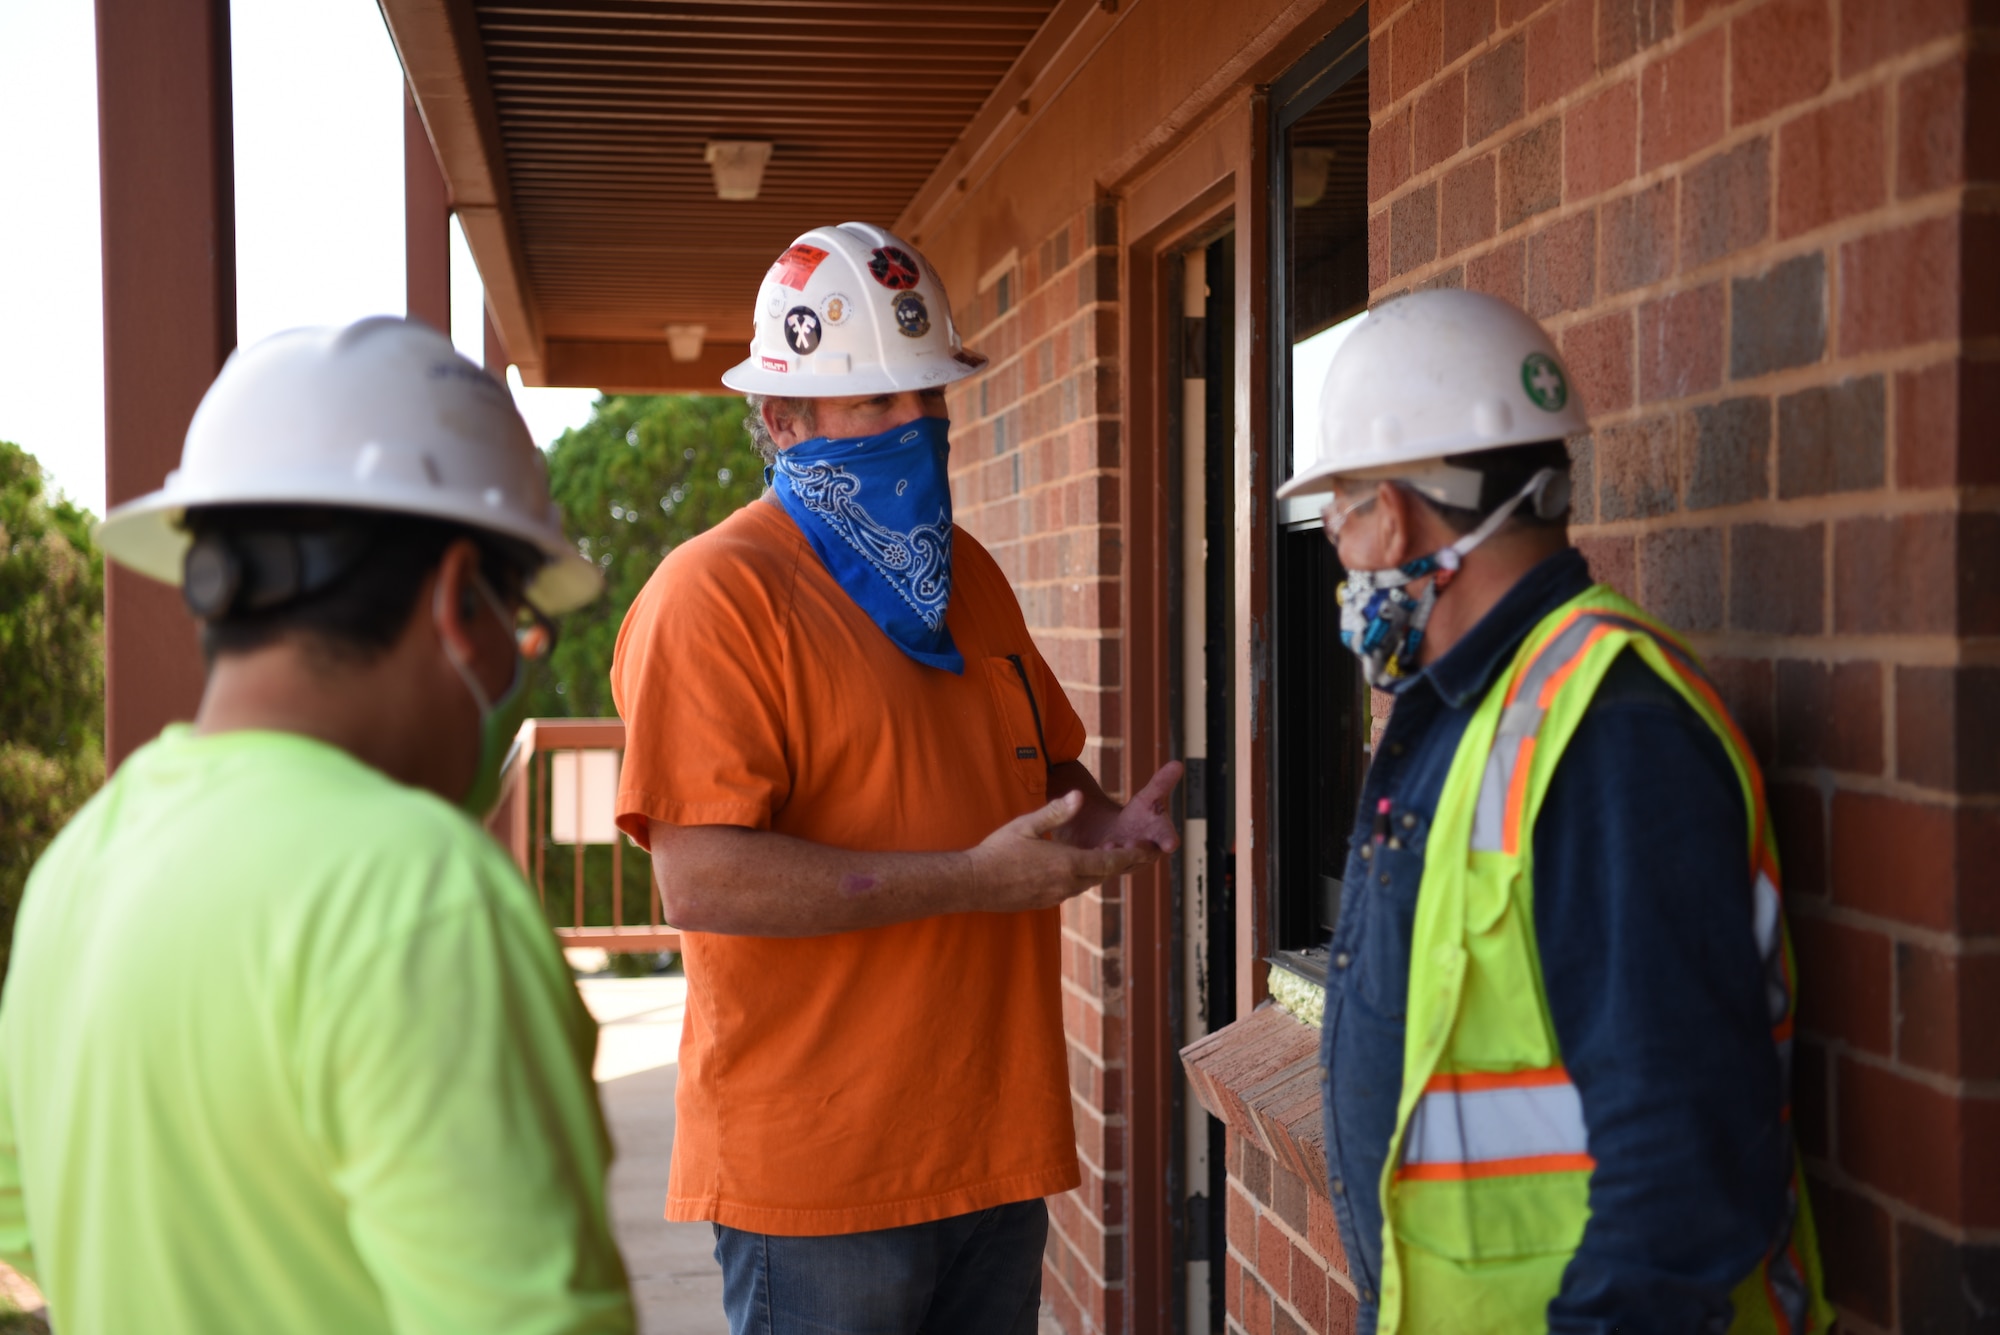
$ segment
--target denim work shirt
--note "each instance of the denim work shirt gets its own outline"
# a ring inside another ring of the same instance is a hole
[[[1730,1291],[1767,1253],[1783,1224],[1791,1160],[1782,1076],[1770,1029],[1754,932],[1743,792],[1723,746],[1700,716],[1637,655],[1626,652],[1607,674],[1556,770],[1533,832],[1534,920],[1549,1006],[1564,1062],[1581,1096],[1594,1167],[1589,1190],[1590,1220],[1547,1315],[1550,1332],[1724,1332],[1731,1318]],[[1431,821],[1464,729],[1533,626],[1591,584],[1583,556],[1566,549],[1527,573],[1465,636],[1398,695],[1365,781],[1345,872],[1345,895],[1329,953],[1322,1050],[1325,1131],[1332,1201],[1361,1305],[1360,1335],[1376,1330],[1384,1216],[1379,1185],[1395,1123],[1402,1078],[1413,922]]]

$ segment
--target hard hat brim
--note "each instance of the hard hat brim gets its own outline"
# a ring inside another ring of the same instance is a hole
[[[1275,493],[1277,500],[1286,500],[1294,497],[1328,493],[1336,490],[1336,480],[1339,470],[1332,462],[1323,461],[1281,484]]]
[[[990,360],[983,354],[962,347],[955,355],[926,357],[898,373],[885,370],[818,376],[809,371],[781,372],[766,369],[755,355],[732,367],[721,379],[725,387],[742,393],[794,398],[841,398],[933,389],[964,379],[984,370]]]
[[[93,539],[108,558],[133,571],[177,588],[182,582],[184,556],[192,540],[182,524],[186,511],[205,506],[311,506],[432,518],[509,537],[532,547],[548,559],[527,584],[523,595],[537,609],[552,616],[576,610],[602,592],[603,576],[560,535],[500,512],[476,518],[465,515],[463,505],[414,491],[398,494],[377,484],[348,489],[319,487],[307,492],[295,487],[238,488],[226,494],[198,495],[187,489],[164,488],[112,509],[94,530]]]

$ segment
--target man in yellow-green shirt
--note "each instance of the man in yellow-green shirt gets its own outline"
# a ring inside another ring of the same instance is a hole
[[[162,491],[113,511],[99,537],[110,558],[182,586],[211,664],[199,715],[133,754],[54,842],[29,879],[0,1010],[0,1256],[38,1281],[63,1335],[127,1332],[631,1332],[634,1314],[603,1201],[610,1148],[590,1077],[596,1034],[532,898],[507,859],[466,813],[488,800],[497,757],[496,710],[520,679],[520,650],[552,635],[547,618],[592,597],[598,581],[560,534],[534,447],[503,389],[421,326],[377,320],[282,335],[234,356],[195,415],[180,468]]]

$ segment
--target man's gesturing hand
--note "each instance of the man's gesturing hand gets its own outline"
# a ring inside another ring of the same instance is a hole
[[[1161,853],[1171,853],[1180,846],[1180,837],[1172,819],[1170,809],[1171,793],[1185,771],[1181,761],[1168,761],[1122,809],[1105,799],[1087,800],[1074,819],[1056,833],[1056,837],[1078,848],[1117,849],[1149,846]]]
[[[967,907],[990,912],[1015,912],[1054,906],[1086,890],[1157,858],[1161,850],[1150,842],[1127,847],[1077,848],[1046,837],[1075,818],[1083,802],[1083,794],[1073,791],[1001,827],[966,854],[972,865],[975,902]]]

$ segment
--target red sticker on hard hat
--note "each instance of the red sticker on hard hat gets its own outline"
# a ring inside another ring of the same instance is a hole
[[[803,290],[811,276],[828,255],[826,250],[803,244],[795,244],[780,256],[767,275],[767,280],[798,290]]]
[[[890,289],[903,290],[915,287],[920,280],[919,263],[907,252],[895,246],[875,248],[869,262],[870,272],[877,281]]]
[[[915,292],[904,292],[893,300],[892,308],[899,332],[908,337],[921,337],[929,332],[930,323],[926,306],[920,294]]]
[[[789,373],[789,363],[783,359],[779,359],[763,356],[760,360],[763,369],[781,373]]]
[[[784,337],[793,351],[803,356],[812,354],[820,343],[822,328],[820,315],[808,306],[793,306],[784,317]]]

